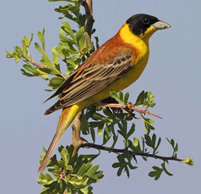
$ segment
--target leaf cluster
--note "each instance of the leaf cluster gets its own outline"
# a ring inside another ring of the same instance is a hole
[[[17,64],[21,60],[24,64],[21,70],[22,74],[29,77],[40,77],[48,81],[48,86],[52,88],[45,91],[52,91],[57,89],[63,82],[68,75],[78,68],[94,49],[94,46],[85,30],[84,25],[85,21],[85,17],[80,11],[80,1],[74,1],[72,0],[64,6],[60,6],[54,10],[58,12],[63,14],[67,18],[76,24],[75,27],[77,29],[73,29],[68,21],[64,21],[59,31],[59,44],[51,49],[51,59],[48,55],[46,51],[45,40],[45,29],[37,33],[39,41],[34,43],[35,48],[41,56],[40,62],[36,62],[32,57],[30,51],[30,47],[33,41],[33,34],[31,34],[30,38],[24,37],[21,42],[21,46],[15,46],[13,52],[7,50],[7,58],[13,58]],[[60,70],[64,68],[60,64],[62,61],[65,65],[66,63],[65,72],[63,72]],[[53,0],[50,2],[54,2]]]
[[[48,170],[52,175],[52,176],[48,173],[40,173],[40,176],[38,178],[38,183],[44,186],[41,194],[58,193],[64,193],[65,190],[69,193],[74,193],[76,192],[80,194],[92,193],[92,189],[91,184],[99,182],[100,179],[103,178],[103,172],[99,170],[99,165],[92,165],[92,161],[99,155],[77,155],[79,154],[73,155],[73,146],[67,146],[65,149],[62,145],[59,149],[59,153],[61,157],[58,161],[55,154],[50,161],[48,166]],[[43,155],[41,158],[45,157]]]
[[[159,149],[163,138],[157,136],[154,132],[155,129],[153,125],[155,122],[153,119],[145,117],[147,115],[140,114],[141,118],[144,123],[144,130],[145,132],[142,136],[138,137],[135,135],[136,129],[136,124],[135,126],[136,119],[130,114],[125,110],[103,107],[98,107],[92,106],[86,110],[84,115],[82,119],[82,127],[81,127],[83,135],[91,135],[92,142],[96,142],[99,136],[102,136],[102,145],[111,144],[110,148],[110,152],[114,152],[117,153],[117,162],[113,163],[113,168],[117,168],[117,175],[120,176],[124,171],[129,178],[130,174],[130,170],[135,170],[137,167],[137,156],[141,155],[142,159],[146,161],[150,156],[151,153],[153,157],[159,153]],[[137,98],[136,103],[142,107],[154,107],[156,103],[154,101],[154,95],[150,91],[148,92],[142,91]],[[121,92],[119,93],[111,92],[111,96],[118,102],[124,105],[126,105],[129,99],[129,95],[127,92],[125,95]],[[173,152],[172,158],[177,158],[178,144],[173,141],[175,140],[167,140],[171,145]],[[124,147],[121,151],[115,150],[115,146],[121,141],[122,140]],[[166,168],[162,168],[161,173],[157,173],[158,179],[163,171],[168,172]],[[169,162],[165,158],[161,165],[165,162]],[[154,178],[153,173],[149,174],[149,176]],[[170,176],[170,173],[165,173]]]

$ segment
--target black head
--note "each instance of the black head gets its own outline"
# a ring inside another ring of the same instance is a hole
[[[129,18],[126,22],[129,26],[131,30],[135,35],[139,35],[144,34],[149,27],[153,24],[159,21],[159,19],[153,16],[145,14],[136,14]]]

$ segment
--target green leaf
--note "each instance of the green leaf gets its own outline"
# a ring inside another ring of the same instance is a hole
[[[152,171],[148,174],[149,176],[155,178],[153,179],[158,180],[160,177],[163,171],[164,170],[156,166],[151,167],[153,168],[153,171]]]
[[[169,140],[170,139],[166,138],[167,140],[171,145],[173,149],[173,155],[175,155],[175,154],[178,150],[178,144],[176,143],[175,142],[173,139]]]
[[[14,48],[14,52],[15,51],[17,56],[19,57],[23,56],[23,52],[21,48],[19,46],[15,46]]]
[[[160,145],[161,141],[161,137],[159,137],[157,144],[155,147],[154,154],[156,154],[156,152],[158,149]]]
[[[117,175],[120,176],[122,174],[123,168],[124,167],[120,167],[117,172]]]
[[[79,50],[83,52],[84,53],[85,53],[83,49],[86,48],[86,40],[84,36],[80,37],[80,38],[78,42],[78,44]]]
[[[25,35],[23,40],[27,48],[28,47],[30,46],[30,42],[26,36]]]
[[[49,80],[49,84],[48,85],[52,87],[54,89],[58,88],[64,81],[64,78],[60,77],[54,77]]]
[[[100,119],[101,120],[105,123],[112,123],[113,121],[114,120],[108,117],[105,117],[102,115],[98,113],[94,113],[93,116],[94,119],[96,120]]]
[[[93,45],[91,39],[89,37],[87,32],[84,32],[84,36],[86,41],[86,49],[85,53],[87,54],[88,53],[92,50],[93,50]]]
[[[121,90],[119,93],[119,98],[122,102],[123,100],[123,92]]]
[[[106,124],[104,131],[103,138],[103,146],[105,144],[110,140],[111,136],[111,131],[108,125]]]
[[[39,70],[47,74],[55,75],[55,71],[51,69],[47,68],[38,68]]]
[[[140,106],[144,105],[144,102],[147,97],[147,92],[143,91],[138,95],[136,102],[135,101],[135,106]]]
[[[77,42],[79,42],[80,38],[83,37],[84,31],[85,33],[85,28],[83,26],[77,31],[76,35],[75,39],[76,37]]]
[[[13,56],[13,52],[9,51],[6,51],[7,55],[6,57],[8,58],[12,58]]]
[[[30,73],[29,73],[23,69],[21,69],[19,70],[23,73],[22,74],[28,77],[34,77],[36,75],[34,75]]]
[[[128,178],[130,177],[130,173],[128,167],[126,166],[124,170],[125,170],[126,173]]]
[[[45,30],[44,27],[41,33],[39,30],[38,35],[38,36],[42,45],[42,48],[45,52],[45,39],[44,38]]]
[[[37,71],[37,69],[32,67],[31,65],[27,64],[26,64],[22,66],[24,67],[24,68],[32,73],[34,74],[32,75],[38,76],[39,74]]]
[[[94,143],[95,141],[95,132],[94,128],[90,128],[91,136]]]
[[[156,144],[156,136],[154,133],[151,138],[147,133],[145,136],[145,143],[152,148],[153,148],[153,154],[157,153],[156,152],[157,147],[158,147],[158,143],[160,143],[160,137],[157,143],[157,146]]]
[[[88,121],[85,116],[84,114],[82,117],[81,127],[82,131],[81,129],[82,133],[82,134],[86,135],[89,134],[89,125]]]
[[[95,174],[99,167],[99,165],[94,165],[86,174],[86,176],[93,177],[94,173]]]
[[[127,135],[128,139],[135,131],[135,124],[133,123]]]
[[[35,47],[38,51],[39,52],[43,55],[44,54],[44,50],[42,49],[38,43],[35,43]]]
[[[37,68],[30,66],[32,65],[26,64],[22,66],[25,68],[23,69],[25,69],[32,73],[32,74],[29,73],[24,70],[21,69],[22,73],[27,76],[29,77],[38,76],[39,76],[46,80],[48,79],[48,75],[45,73],[41,71]]]
[[[114,168],[119,168],[120,167],[120,163],[116,162],[117,163],[113,163],[112,166]]]
[[[121,123],[118,123],[118,126],[120,130],[118,130],[118,133],[122,135],[126,141],[128,137],[127,136],[127,122],[123,120],[121,120]]]
[[[69,11],[73,12],[75,15],[78,10],[79,12],[79,9],[80,5],[78,4],[79,5],[71,6],[69,7],[68,10]],[[74,2],[75,2],[75,1],[74,0]]]
[[[63,75],[61,73],[51,61],[43,50],[41,48],[38,50],[42,51],[42,55],[43,55],[41,60],[41,64],[42,63],[44,67],[47,67],[52,70],[50,71],[55,75],[61,75],[63,78]],[[38,48],[39,45],[37,43],[35,44],[38,49],[39,47]]]
[[[124,97],[124,104],[126,104],[129,98],[129,93],[127,92]]]
[[[28,50],[24,39],[26,38],[24,38],[21,42],[22,44],[22,48],[23,56],[24,58],[28,58],[28,55],[27,57],[28,53]],[[27,40],[28,40],[28,39],[27,38]]]
[[[141,150],[140,143],[139,139],[135,137],[133,138],[133,142],[130,140],[128,140],[128,144],[132,151],[137,152],[144,152],[144,150]]]
[[[104,123],[102,122],[98,125],[98,129],[97,133],[99,136],[103,133]]]
[[[84,155],[80,155],[80,157],[85,159],[89,162],[91,162],[97,158],[99,156],[101,152],[100,153],[100,150],[98,154],[90,154]]]
[[[75,41],[74,40],[69,38],[65,35],[61,33],[59,35],[60,41],[71,45],[75,44]]]
[[[75,39],[74,33],[70,25],[67,21],[66,21],[62,23],[63,25],[63,27],[62,27],[65,32],[69,35],[70,35],[72,39]]]
[[[146,118],[141,114],[142,119],[143,117],[145,128],[145,130],[147,134],[151,131],[149,130],[154,130],[155,129],[151,124],[156,122],[152,119],[148,118]]]
[[[149,107],[153,107],[157,104],[153,101],[155,97],[154,95],[153,95],[151,91],[149,91],[147,95],[148,97],[147,108]]]
[[[46,174],[40,173],[40,176],[38,178],[38,183],[41,184],[49,185],[53,183],[54,181],[54,180],[47,172]]]
[[[61,156],[63,160],[67,165],[69,161],[69,156],[68,151],[64,148],[63,148],[60,153],[61,153]]]
[[[112,91],[111,93],[110,91],[110,96],[116,100],[117,101],[121,103],[121,104],[125,104],[124,103],[119,96],[117,92]]]
[[[95,38],[96,44],[96,49],[100,48],[99,47],[99,39],[96,35],[94,38]]]
[[[92,166],[92,164],[90,163],[86,163],[88,164],[83,164],[77,173],[78,176],[81,176],[87,172]]]
[[[55,66],[58,71],[61,72],[60,69],[59,60],[59,56],[56,50],[56,47],[52,48],[51,52],[52,50],[52,59]]]
[[[109,152],[111,152],[114,148],[117,142],[118,138],[118,136],[114,135],[113,136],[113,143],[111,147]]]
[[[135,137],[134,136],[133,143],[134,141],[134,146],[137,147],[139,146],[139,139]]]
[[[173,176],[173,174],[168,171],[165,166],[165,163],[163,163],[161,164],[162,168],[167,175],[169,176]]]

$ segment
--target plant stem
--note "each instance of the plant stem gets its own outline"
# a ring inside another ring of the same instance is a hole
[[[93,1],[91,0],[84,0],[86,1],[81,0],[83,7],[84,5],[86,16],[85,27],[85,31],[86,31],[90,39],[91,39],[92,28],[93,26],[94,21],[93,14]]]
[[[72,143],[71,143],[74,147],[73,155],[75,155],[77,152],[79,148],[83,143],[83,142],[80,138],[80,130],[81,126],[82,112],[79,112],[76,117],[73,123],[72,128]]]
[[[112,149],[109,147],[104,146],[96,144],[90,143],[85,143],[80,146],[83,148],[87,148],[85,147],[97,149],[100,150],[102,150],[115,153],[117,154],[120,153],[125,153],[123,152],[128,151],[130,155],[134,156],[138,156],[147,157],[158,159],[165,161],[177,161],[181,162],[185,160],[181,159],[180,159],[173,156],[168,157],[164,156],[156,155],[147,153],[139,152],[129,151],[126,149],[115,149],[117,148]]]
[[[121,104],[118,104],[114,103],[116,104],[110,103],[100,103],[96,104],[99,106],[103,106],[113,108],[123,109],[127,111],[128,113],[130,108],[132,111],[135,111],[141,114],[146,114],[162,119],[162,117],[153,113],[150,112],[146,109],[139,109],[135,107],[135,106],[130,103],[126,103],[128,104],[126,106]]]

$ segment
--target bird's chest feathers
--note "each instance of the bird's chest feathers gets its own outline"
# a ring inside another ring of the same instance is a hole
[[[139,64],[138,63],[139,61],[143,59],[143,58],[148,59],[149,54],[149,50],[148,37],[147,39],[143,39],[140,37],[133,34],[130,30],[129,26],[126,24],[124,24],[121,29],[119,33],[122,40],[123,41],[127,44],[131,46],[133,49],[134,56],[136,56],[133,60],[133,65]]]
[[[142,39],[139,37],[135,35],[130,31],[129,26],[125,24],[121,29],[120,34],[121,39],[126,43],[132,46],[133,48],[133,56],[136,56],[134,57],[133,58],[132,65],[132,69],[129,71],[125,77],[127,79],[123,80],[126,82],[125,85],[129,85],[137,80],[143,71],[146,66],[149,56],[149,48],[148,39]]]

